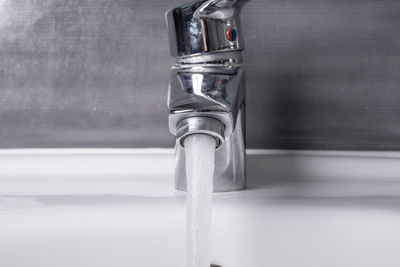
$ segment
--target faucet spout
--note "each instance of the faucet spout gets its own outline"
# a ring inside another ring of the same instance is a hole
[[[193,134],[208,134],[216,139],[216,151],[214,181],[214,192],[234,191],[244,189],[246,185],[245,164],[245,78],[241,52],[243,47],[239,18],[240,10],[244,1],[236,0],[200,0],[172,9],[166,13],[167,24],[169,33],[171,55],[176,58],[176,63],[172,68],[168,99],[169,121],[170,132],[176,136],[176,189],[181,190],[186,190],[186,167],[184,145],[183,139],[187,136]]]

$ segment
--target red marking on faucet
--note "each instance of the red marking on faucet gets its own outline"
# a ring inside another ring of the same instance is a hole
[[[236,39],[237,38],[237,34],[236,30],[231,27],[227,29],[226,33],[226,37],[230,42],[234,42]]]
[[[226,85],[228,82],[228,80],[226,79],[222,79],[224,80],[220,80],[219,83],[220,86]]]

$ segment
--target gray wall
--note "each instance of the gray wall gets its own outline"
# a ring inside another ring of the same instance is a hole
[[[2,0],[0,4],[0,148],[38,147],[170,147],[174,144],[167,127],[166,99],[169,70],[173,60],[168,56],[168,45],[163,14],[168,9],[181,4],[184,0]],[[243,22],[247,48],[245,55],[248,83],[247,120],[248,146],[254,148],[333,149],[400,149],[400,0],[324,0],[318,1],[278,0],[252,0],[243,11]]]

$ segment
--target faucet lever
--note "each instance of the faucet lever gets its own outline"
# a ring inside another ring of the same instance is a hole
[[[195,56],[200,54],[238,50],[243,50],[243,43],[241,35],[239,16],[241,8],[246,1],[242,0],[200,0],[169,10],[166,14],[167,25],[169,32],[170,52],[172,56],[177,58]]]

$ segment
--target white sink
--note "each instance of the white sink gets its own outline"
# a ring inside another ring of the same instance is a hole
[[[124,266],[157,267],[166,266],[185,267],[185,203],[184,194],[173,190],[173,172],[174,160],[172,151],[150,150],[109,150],[23,151],[1,151],[0,156],[0,266],[81,267]],[[339,267],[382,267],[400,267],[400,159],[398,153],[305,152],[251,151],[248,157],[248,191],[215,195],[213,210],[213,237],[212,250],[214,263],[224,267]]]

